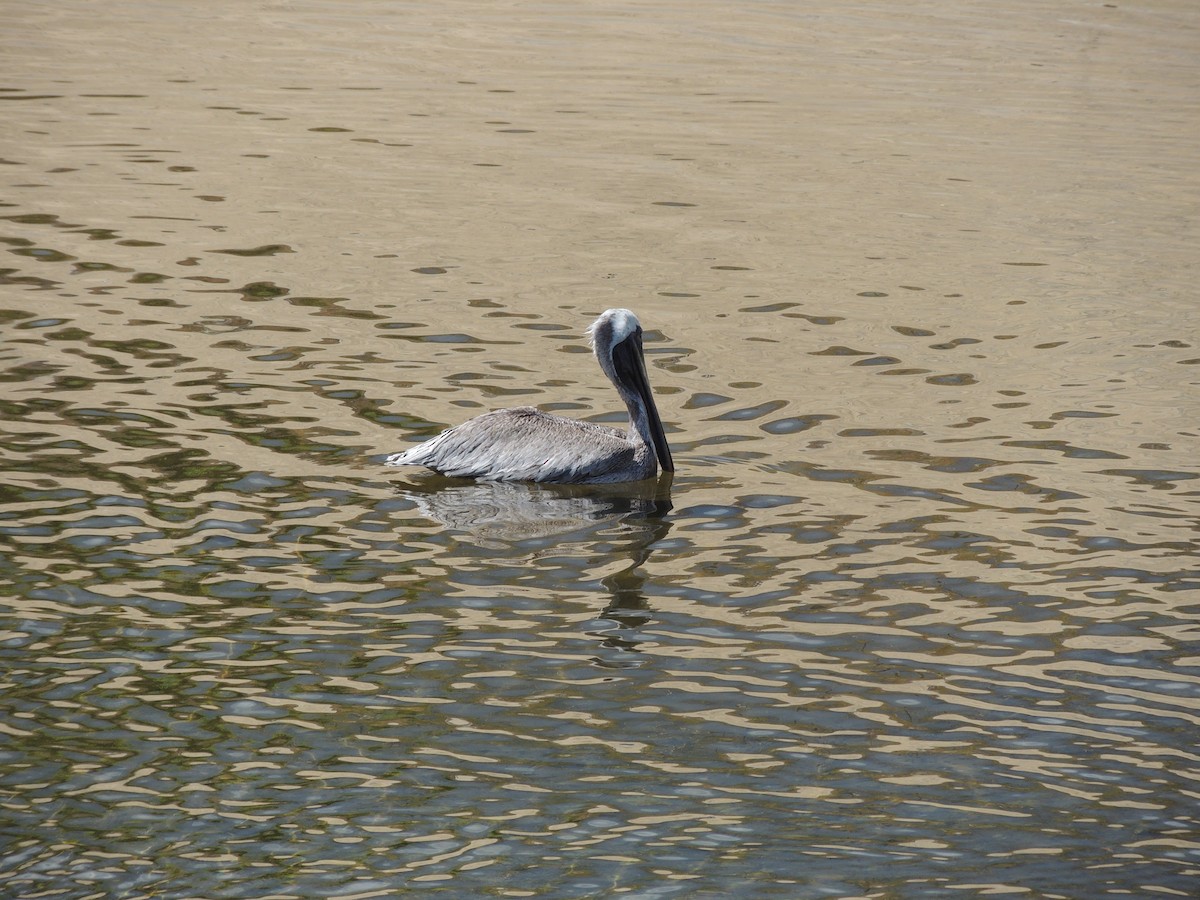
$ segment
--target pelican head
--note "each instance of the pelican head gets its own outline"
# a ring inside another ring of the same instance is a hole
[[[662,469],[667,472],[674,472],[673,461],[649,383],[644,363],[642,342],[643,330],[635,314],[625,308],[612,308],[602,313],[588,329],[588,337],[600,366],[622,397],[629,411],[631,422],[631,436],[636,433],[645,444],[652,447]]]

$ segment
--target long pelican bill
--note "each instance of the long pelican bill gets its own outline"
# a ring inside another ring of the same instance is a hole
[[[663,427],[648,380],[644,362],[640,327],[634,333],[613,347],[612,356],[615,371],[623,383],[638,395],[645,411],[650,439],[660,465],[665,472],[673,472],[675,468]]]

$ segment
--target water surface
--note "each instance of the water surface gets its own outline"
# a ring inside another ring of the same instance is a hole
[[[389,897],[420,889],[460,896],[805,897],[1192,896],[1200,868],[1197,816],[1197,438],[1195,314],[1197,18],[1191,4],[757,3],[618,4],[128,3],[101,8],[72,0],[0,13],[0,158],[0,589],[3,595],[0,869],[11,897]],[[623,418],[581,335],[610,305],[635,308],[646,328],[648,367],[680,469],[672,480],[599,488],[474,484],[382,468],[382,456],[486,409],[527,404],[611,424]]]

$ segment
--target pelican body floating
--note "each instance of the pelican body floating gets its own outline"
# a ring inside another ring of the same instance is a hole
[[[655,476],[659,464],[664,471],[674,471],[673,461],[648,381],[643,358],[642,329],[634,313],[626,309],[609,309],[600,315],[587,332],[600,367],[618,391],[629,412],[630,426],[627,433],[602,425],[547,414],[530,406],[489,412],[469,420],[407,450],[388,456],[385,463],[390,466],[420,465],[447,476],[499,481],[522,481],[552,483],[607,483],[637,481]]]

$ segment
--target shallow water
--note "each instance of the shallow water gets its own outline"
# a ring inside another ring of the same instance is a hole
[[[389,897],[420,888],[467,896],[799,897],[1192,896],[1200,868],[1196,807],[1198,667],[1195,164],[1198,17],[1189,3],[1061,4],[630,4],[125,3],[101,8],[74,0],[1,12],[0,386],[3,713],[1,873],[10,897]],[[474,484],[381,467],[382,455],[483,410],[524,403],[613,424],[623,418],[581,335],[607,306],[634,307],[647,329],[648,366],[680,470],[672,480],[598,488]]]

